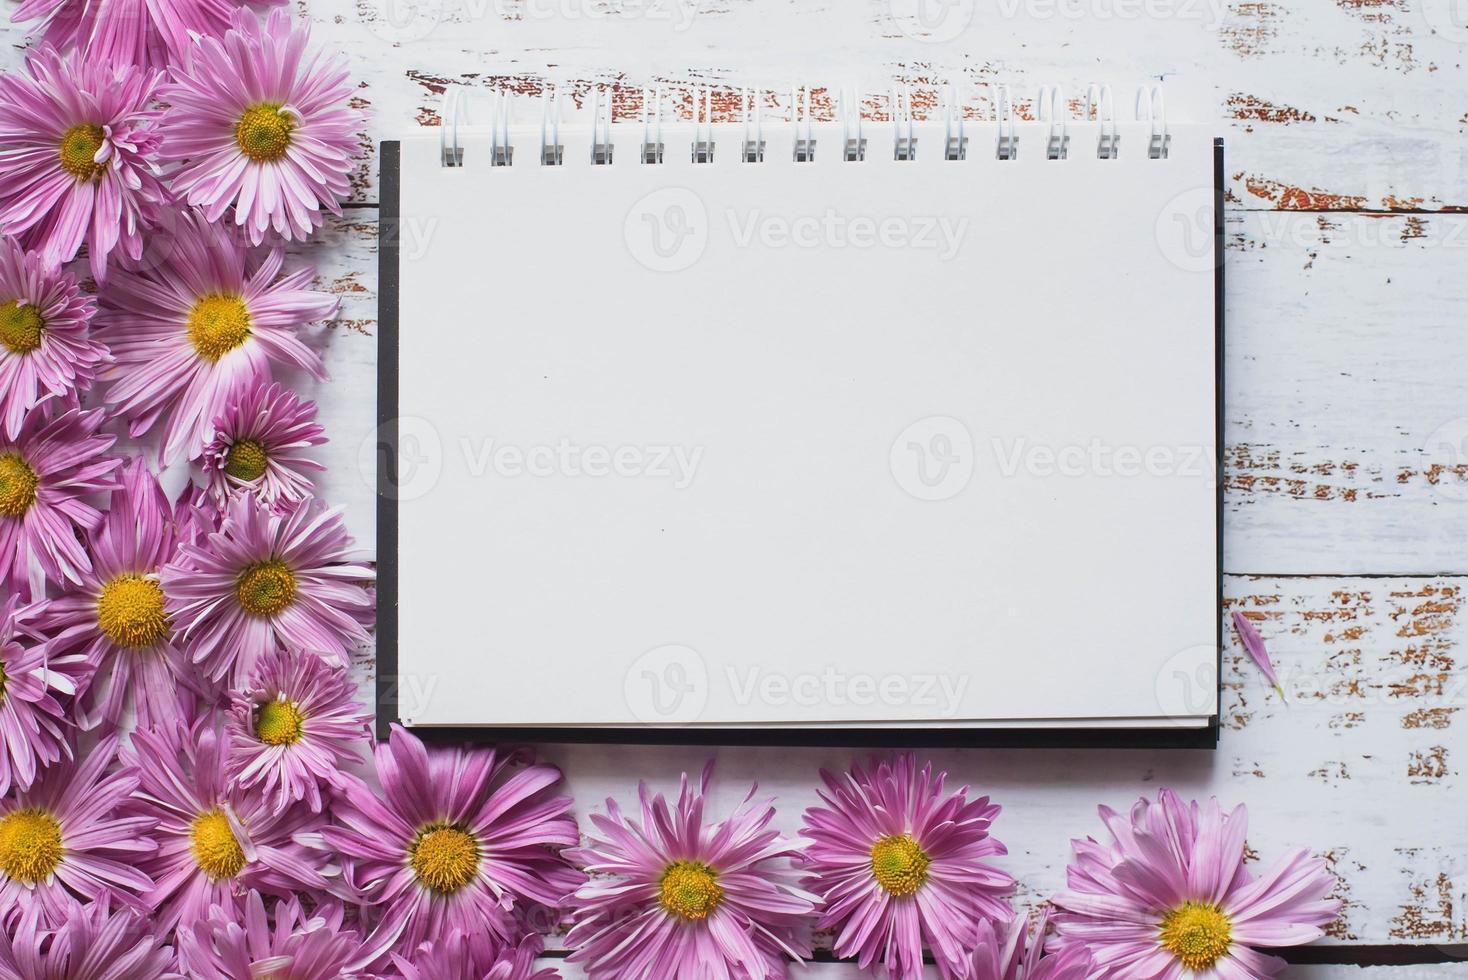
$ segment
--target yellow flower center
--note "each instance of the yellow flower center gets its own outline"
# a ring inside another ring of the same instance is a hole
[[[238,874],[246,865],[246,858],[224,812],[218,808],[198,814],[193,821],[190,832],[192,853],[199,868],[213,880],[231,879]]]
[[[19,454],[12,452],[0,453],[0,516],[18,518],[24,515],[36,499],[39,482],[38,475]]]
[[[253,440],[243,439],[232,444],[226,456],[225,471],[228,475],[246,482],[254,482],[266,472],[268,457],[262,444]]]
[[[409,863],[420,882],[434,891],[445,894],[457,892],[475,879],[479,868],[480,852],[478,841],[469,833],[452,825],[432,825],[422,829],[409,848]]]
[[[302,738],[304,717],[296,705],[288,701],[276,699],[260,705],[257,711],[255,728],[257,736],[261,742],[270,745],[288,745],[296,743]]]
[[[80,124],[71,127],[64,132],[59,143],[59,158],[62,169],[82,183],[96,182],[105,174],[108,164],[95,162],[95,157],[105,141],[105,133],[102,127],[94,124]]]
[[[25,883],[39,883],[48,879],[60,863],[64,853],[60,824],[52,815],[40,809],[31,808],[12,811],[0,820],[0,871],[10,878]]]
[[[281,110],[281,105],[274,103],[260,103],[246,109],[235,127],[235,139],[242,153],[255,162],[269,162],[277,160],[285,155],[291,142],[291,134],[295,126],[295,121]]]
[[[257,616],[271,616],[291,605],[295,598],[296,586],[294,574],[281,560],[273,558],[248,565],[237,578],[236,592],[239,603],[247,613]]]
[[[927,880],[930,859],[910,834],[882,836],[871,847],[871,867],[874,878],[891,896],[904,897],[915,893]]]
[[[200,357],[213,363],[243,344],[251,333],[251,320],[248,310],[240,297],[232,295],[210,295],[197,300],[191,309],[187,323],[189,339]]]
[[[706,919],[719,905],[723,897],[723,889],[718,885],[716,872],[704,863],[695,861],[676,861],[666,868],[660,881],[659,903],[669,913],[690,921]]]
[[[34,350],[40,346],[44,325],[44,321],[34,306],[20,303],[17,299],[0,304],[0,343],[13,354],[24,354]]]
[[[1231,944],[1231,922],[1220,908],[1210,903],[1188,901],[1166,913],[1159,928],[1158,941],[1161,947],[1171,952],[1184,967],[1195,972],[1207,971],[1228,952]]]
[[[151,647],[169,635],[169,621],[164,609],[164,594],[157,580],[133,573],[123,573],[113,578],[104,585],[97,601],[97,623],[101,631],[117,646],[134,649]]]

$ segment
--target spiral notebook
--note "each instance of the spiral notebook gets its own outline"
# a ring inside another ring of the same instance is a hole
[[[451,92],[442,125],[382,144],[379,442],[379,726],[397,722],[431,736],[567,740],[1212,745],[1217,738],[1221,581],[1219,454],[1222,325],[1221,144],[1206,127],[1167,120],[1151,91],[1122,122],[1100,89],[1077,114],[1057,90],[1042,90],[1031,120],[1017,120],[1001,90],[980,120],[953,100],[917,121],[900,91],[887,121],[862,120],[854,97],[815,121],[804,97],[745,93],[714,117],[706,94],[682,121],[646,106],[640,119],[612,121],[610,108],[500,102],[472,126]]]

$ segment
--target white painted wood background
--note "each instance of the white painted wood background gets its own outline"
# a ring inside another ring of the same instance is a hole
[[[1121,93],[1148,79],[1164,79],[1172,116],[1214,121],[1228,142],[1226,604],[1253,615],[1283,673],[1293,704],[1282,706],[1228,635],[1224,737],[1217,752],[941,751],[931,757],[1006,807],[996,826],[1025,902],[1037,902],[1062,884],[1070,836],[1099,832],[1094,804],[1122,805],[1163,785],[1250,806],[1250,847],[1265,859],[1298,842],[1317,848],[1340,874],[1346,909],[1329,942],[1359,944],[1468,942],[1468,783],[1464,769],[1468,555],[1468,220],[1468,123],[1468,6],[1457,0],[950,0],[917,18],[919,0],[461,0],[300,0],[320,39],[348,52],[370,120],[352,205],[299,255],[344,302],[338,322],[314,334],[335,376],[327,387],[304,382],[332,436],[322,496],[347,505],[352,528],[371,545],[372,475],[359,464],[374,413],[376,141],[437,120],[436,99],[448,81],[533,95],[552,81],[585,108],[593,89],[610,94],[622,119],[639,111],[643,85],[663,84],[686,112],[692,85],[712,85],[724,113],[733,87],[860,84],[873,93],[867,112],[881,119],[892,81],[918,85],[920,109],[936,84],[968,85],[972,113],[990,117],[989,82],[1006,82],[1024,96],[1053,81],[1078,95],[1089,81],[1111,81]],[[628,800],[638,776],[672,788],[680,771],[702,767],[707,749],[554,746],[542,753],[563,768],[583,814],[609,793]],[[846,764],[844,750],[719,748],[716,805],[731,805],[754,779],[779,798],[782,825],[795,828],[820,767]],[[1468,976],[1468,966],[1396,968],[1295,967],[1288,977],[1393,980]],[[1145,629],[1149,588],[1139,581],[1130,618]],[[5,62],[18,65],[23,33],[9,28]],[[814,966],[809,977],[854,976],[853,967]],[[371,652],[358,659],[363,691],[371,693]],[[489,311],[464,310],[466,331]]]

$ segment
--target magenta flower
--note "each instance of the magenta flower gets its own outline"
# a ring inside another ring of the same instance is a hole
[[[798,889],[790,860],[799,854],[794,842],[769,827],[776,811],[770,801],[753,802],[754,788],[726,820],[706,826],[703,811],[713,763],[709,764],[696,791],[684,773],[676,806],[671,807],[662,794],[651,797],[646,784],[639,784],[640,820],[625,817],[614,800],[607,800],[607,814],[589,817],[600,836],[565,854],[594,877],[575,894],[574,923],[566,942],[574,951],[567,961],[584,963],[589,977],[705,976],[745,980],[787,977],[787,962],[810,956],[803,920],[815,910],[814,897]]]
[[[550,916],[584,879],[557,851],[578,841],[576,823],[568,813],[573,800],[549,792],[561,780],[559,770],[545,765],[517,765],[522,757],[489,749],[428,749],[415,737],[395,725],[388,743],[376,745],[375,756],[384,798],[379,799],[363,781],[346,776],[333,812],[337,824],[322,831],[324,845],[347,858],[343,872],[368,903],[382,908],[363,966],[393,949],[406,953],[430,938],[447,937],[454,929],[466,934],[487,933],[497,946],[518,941],[535,919],[544,917],[543,928],[552,924]]]
[[[245,250],[229,239],[228,232],[192,212],[178,216],[171,245],[155,267],[125,273],[104,293],[97,319],[99,339],[109,344],[116,363],[103,374],[113,382],[105,398],[129,419],[129,433],[136,438],[146,432],[167,412],[161,458],[168,463],[182,453],[191,459],[198,457],[211,437],[214,420],[252,385],[267,377],[272,363],[292,365],[325,379],[321,357],[296,336],[300,325],[334,315],[337,298],[307,288],[313,272],[306,268],[281,276],[284,257],[279,249]]]
[[[260,657],[280,648],[313,653],[342,665],[354,646],[367,640],[366,625],[372,621],[373,600],[365,586],[374,576],[369,568],[357,560],[338,510],[320,510],[310,498],[292,505],[284,513],[273,513],[246,495],[230,500],[219,528],[196,542],[180,544],[177,556],[163,571],[162,582],[169,614],[192,648],[194,661],[214,680],[246,677]]]
[[[33,625],[35,606],[20,608],[18,596],[10,596],[0,607],[0,797],[13,788],[23,791],[31,786],[42,769],[72,755],[67,736],[68,724],[60,698],[72,695],[85,679],[88,667],[80,657],[59,657]]]
[[[288,898],[300,890],[330,891],[326,864],[320,851],[303,847],[294,837],[313,828],[319,818],[300,806],[279,813],[260,794],[243,792],[226,778],[223,741],[206,715],[191,726],[176,724],[134,732],[128,756],[135,761],[141,780],[134,809],[157,820],[158,852],[145,864],[156,884],[145,895],[160,931],[190,926],[208,917],[213,906],[239,911],[239,900],[252,891]]]
[[[202,461],[209,489],[221,506],[233,492],[249,493],[268,506],[296,502],[310,495],[312,483],[304,471],[324,471],[324,466],[305,455],[304,450],[325,443],[324,429],[315,423],[316,406],[277,384],[257,382],[246,387],[214,422],[214,437],[204,449]]]
[[[85,501],[85,495],[110,490],[117,484],[113,473],[122,461],[107,454],[116,437],[99,432],[106,415],[100,410],[86,412],[70,409],[48,420],[46,411],[30,412],[15,438],[0,435],[0,588],[9,583],[13,590],[40,599],[45,581],[80,585],[92,564],[77,534],[93,530],[101,520],[101,513]]]
[[[978,923],[977,945],[972,958],[972,969],[968,976],[969,980],[1089,980],[1095,970],[1091,958],[1084,947],[1075,945],[1047,956],[1042,953],[1050,914],[1048,910],[1041,914],[1031,936],[1028,919],[1018,916],[1006,924],[983,920]]]
[[[314,655],[275,651],[260,658],[243,689],[234,694],[228,725],[231,747],[227,768],[230,778],[240,787],[265,794],[279,810],[301,800],[315,813],[323,810],[323,789],[334,784],[344,764],[361,761],[360,747],[369,743],[371,714],[355,701],[355,689],[343,668],[330,666]]]
[[[165,608],[159,574],[192,518],[186,505],[171,509],[160,485],[139,456],[127,468],[100,527],[87,536],[92,564],[76,588],[41,605],[36,625],[53,637],[57,649],[78,650],[95,672],[78,701],[77,722],[84,729],[120,724],[130,707],[140,727],[175,721],[185,703],[179,685],[194,687],[189,660],[178,642]]]
[[[0,74],[0,223],[27,248],[38,251],[46,265],[53,268],[74,258],[84,242],[87,246],[93,278],[105,280],[108,256],[115,250],[135,259],[142,255],[142,222],[165,197],[152,160],[158,148],[157,111],[148,107],[163,76],[125,64],[83,58],[77,51],[65,56],[46,45],[27,54],[27,71]]]
[[[90,389],[99,365],[109,357],[106,348],[90,339],[89,331],[94,305],[91,298],[81,293],[73,275],[44,265],[39,254],[24,252],[13,238],[0,242],[0,432],[14,439],[28,412],[49,399]]]
[[[516,946],[496,950],[495,944],[483,933],[466,934],[454,929],[444,938],[423,944],[408,958],[395,954],[391,958],[401,980],[559,980],[560,974],[552,968],[536,970],[535,961],[543,949],[541,938],[535,935],[526,937]]]
[[[862,969],[880,961],[888,977],[915,980],[922,975],[924,946],[930,949],[944,977],[964,977],[982,920],[1008,921],[1013,914],[1006,900],[1015,885],[1012,876],[985,863],[988,857],[1008,853],[990,834],[991,823],[1001,810],[984,796],[969,802],[967,786],[944,799],[945,772],[934,778],[931,764],[919,769],[913,756],[908,753],[866,769],[858,765],[841,777],[822,771],[826,791],[819,794],[827,806],[807,809],[801,834],[810,841],[805,853],[809,885],[823,899],[819,928],[837,930],[834,950],[839,957],[856,956]]]
[[[177,931],[179,962],[192,980],[338,980],[346,975],[345,966],[360,950],[361,938],[354,930],[342,928],[343,914],[340,905],[327,905],[308,918],[295,897],[278,902],[269,917],[260,894],[251,892],[244,900],[243,917],[236,908],[214,906],[206,918]]]
[[[1113,839],[1109,846],[1090,839],[1072,841],[1075,859],[1068,869],[1068,887],[1051,899],[1060,910],[1055,919],[1061,947],[1076,945],[1089,949],[1104,977],[1122,979],[1140,976],[1170,978],[1198,975],[1244,980],[1274,976],[1285,964],[1252,948],[1290,946],[1314,940],[1339,913],[1342,903],[1326,898],[1337,883],[1321,861],[1302,848],[1288,853],[1256,879],[1242,864],[1248,817],[1243,805],[1225,815],[1214,798],[1205,805],[1183,802],[1170,790],[1163,789],[1156,804],[1142,798],[1127,817],[1103,806],[1098,811]]]
[[[0,931],[0,980],[187,980],[175,967],[173,949],[160,945],[161,939],[142,915],[130,910],[109,911],[106,901],[79,906],[70,912],[64,921],[50,928],[42,921],[40,905],[32,906],[19,920],[16,929]]]
[[[231,30],[222,37],[200,37],[165,94],[171,105],[163,121],[165,157],[183,164],[174,181],[174,189],[215,222],[233,205],[235,224],[245,228],[250,240],[259,245],[270,231],[287,239],[305,239],[322,223],[321,207],[340,214],[339,202],[350,190],[348,175],[358,144],[354,135],[364,117],[346,103],[353,92],[344,58],[308,55],[309,25],[304,21],[293,23],[285,10],[274,10],[263,27],[252,13],[236,12]]]
[[[115,63],[162,68],[171,60],[179,58],[191,43],[190,33],[215,36],[223,35],[240,0],[171,0],[166,4],[149,3],[145,0],[25,0],[12,15],[13,23],[41,20],[45,41],[60,49],[79,48],[90,60],[109,60]]]
[[[43,921],[56,926],[75,916],[77,902],[141,906],[138,895],[152,887],[152,879],[137,867],[140,858],[152,853],[156,846],[150,836],[154,821],[145,815],[127,813],[124,806],[139,783],[137,771],[127,766],[105,775],[117,755],[116,739],[104,738],[79,761],[64,761],[48,767],[30,788],[0,799],[0,921],[12,922],[22,909],[39,907]]]

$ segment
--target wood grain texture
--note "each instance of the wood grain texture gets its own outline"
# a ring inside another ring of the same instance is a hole
[[[1025,101],[1039,83],[1058,82],[1074,94],[1099,79],[1125,93],[1141,81],[1165,79],[1173,116],[1215,121],[1228,142],[1228,374],[1225,446],[1227,606],[1255,619],[1279,666],[1293,703],[1284,706],[1249,665],[1231,633],[1226,658],[1226,732],[1217,753],[972,751],[934,753],[934,759],[1008,807],[996,828],[1030,905],[1060,886],[1070,836],[1099,832],[1095,803],[1123,804],[1162,785],[1251,807],[1250,848],[1265,859],[1300,841],[1319,848],[1340,875],[1346,909],[1330,943],[1460,943],[1468,941],[1468,842],[1462,599],[1468,584],[1468,344],[1464,316],[1468,207],[1468,31],[1451,19],[1449,0],[1341,0],[1307,5],[1261,0],[1162,0],[1144,5],[1086,0],[954,0],[949,19],[920,23],[910,0],[707,0],[694,6],[663,0],[301,0],[321,39],[346,51],[360,85],[357,103],[371,113],[351,207],[295,258],[316,264],[319,284],[342,297],[340,318],[309,333],[335,377],[328,386],[290,377],[320,408],[330,436],[321,496],[342,506],[360,543],[372,547],[371,453],[375,358],[375,141],[436,120],[437,96],[449,81],[533,96],[553,82],[585,112],[593,89],[611,96],[622,119],[640,111],[644,85],[666,85],[668,105],[688,111],[693,86],[712,86],[722,113],[735,86],[862,85],[869,117],[883,118],[892,81],[917,85],[919,112],[935,104],[935,85],[963,84],[974,116],[992,114],[991,82],[1008,82]],[[609,794],[627,801],[639,775],[665,788],[709,755],[699,749],[548,746],[542,754],[563,766],[582,815]],[[715,808],[729,807],[755,778],[779,799],[782,826],[795,828],[819,768],[849,762],[842,750],[768,750],[721,748]],[[1296,967],[1286,977],[1379,980],[1468,977],[1468,965],[1394,968]],[[24,32],[4,25],[0,67],[17,66]],[[1147,620],[1147,583],[1138,582],[1136,608],[1120,611],[1137,627]],[[353,669],[370,695],[373,651],[360,651]],[[849,966],[817,965],[802,975],[823,979],[857,975]],[[770,113],[786,112],[789,98],[771,93]]]

